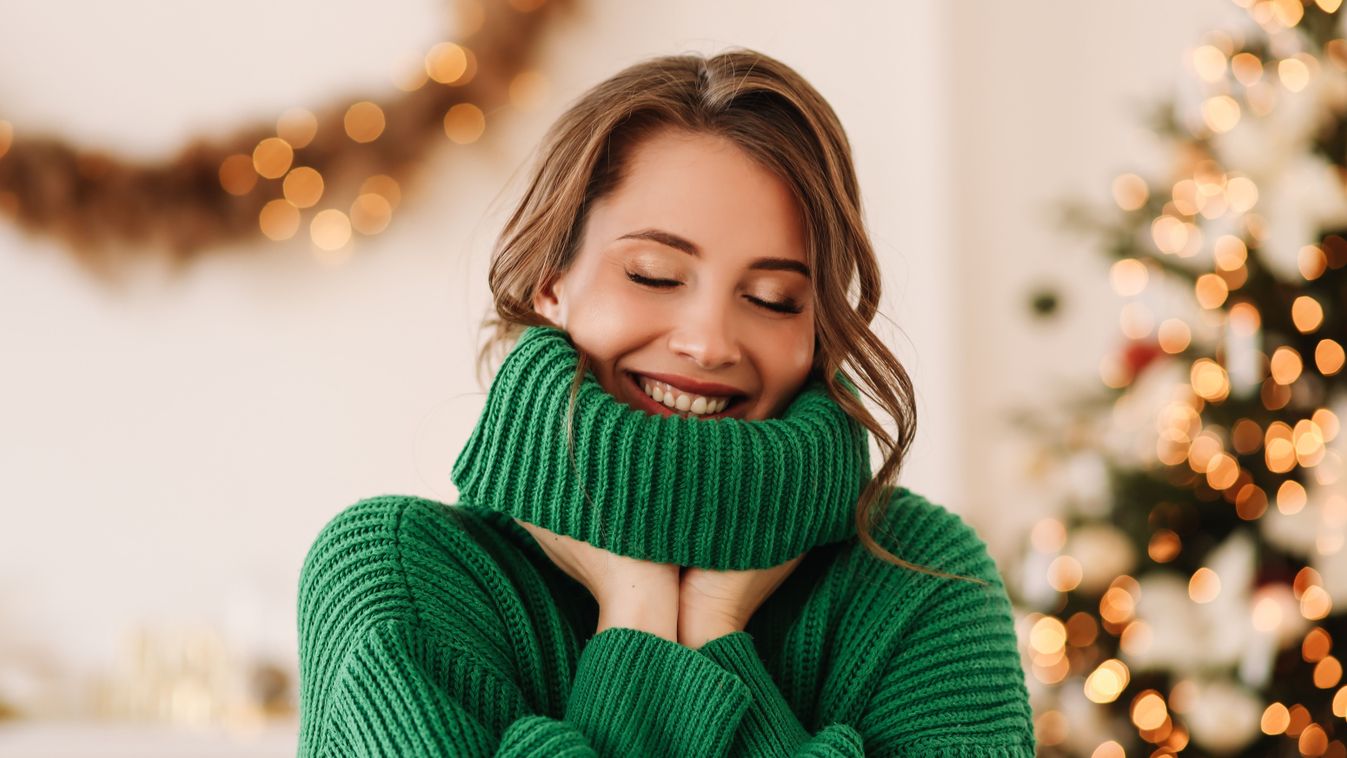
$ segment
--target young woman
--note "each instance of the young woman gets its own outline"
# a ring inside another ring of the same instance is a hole
[[[799,74],[767,55],[738,48],[713,57],[672,55],[635,64],[582,95],[547,133],[531,182],[500,237],[489,274],[497,318],[478,366],[493,347],[505,353],[479,421],[452,470],[462,500],[453,505],[398,494],[367,498],[344,509],[321,531],[306,557],[299,586],[301,754],[480,756],[1033,756],[1035,745],[1027,692],[1004,584],[981,539],[959,516],[894,482],[915,430],[913,390],[904,368],[869,329],[880,297],[879,268],[865,230],[849,145],[834,111]],[[864,408],[861,389],[898,424],[895,438]],[[885,454],[878,472],[870,472],[869,434]]]

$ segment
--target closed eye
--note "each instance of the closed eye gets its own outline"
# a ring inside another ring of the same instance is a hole
[[[791,299],[777,302],[767,301],[751,296],[747,296],[748,300],[768,310],[779,313],[796,314],[802,312],[803,307]],[[648,278],[632,272],[627,272],[628,279],[636,283],[662,289],[666,289],[678,286],[682,283],[676,280]]]

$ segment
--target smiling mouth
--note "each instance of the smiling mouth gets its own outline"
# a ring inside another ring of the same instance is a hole
[[[713,414],[697,414],[690,411],[681,411],[674,407],[670,407],[658,402],[645,391],[641,383],[642,376],[629,370],[623,370],[624,374],[635,398],[637,406],[648,413],[665,416],[672,416],[676,415],[689,418],[708,420],[740,416],[744,403],[747,399],[747,395],[733,395],[723,410]]]

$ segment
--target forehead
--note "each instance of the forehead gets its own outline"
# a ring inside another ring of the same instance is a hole
[[[706,250],[708,256],[727,255],[754,257],[767,255],[806,261],[803,221],[797,201],[788,185],[729,139],[712,135],[665,131],[637,143],[629,155],[624,178],[615,191],[595,206],[591,222],[601,244],[609,244],[618,236],[642,228],[655,227],[686,237]]]

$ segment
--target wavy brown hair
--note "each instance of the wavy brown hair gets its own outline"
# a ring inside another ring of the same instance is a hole
[[[711,57],[689,54],[656,57],[631,65],[582,94],[550,127],[540,144],[528,186],[496,242],[488,275],[495,311],[481,326],[492,331],[478,354],[479,382],[489,355],[504,353],[526,326],[551,324],[532,308],[534,292],[566,271],[580,248],[589,207],[620,185],[633,147],[659,130],[674,129],[726,137],[787,184],[802,209],[815,306],[815,359],[809,376],[822,378],[831,397],[875,436],[885,459],[860,493],[855,519],[859,541],[880,559],[924,573],[985,583],[982,579],[948,574],[908,562],[881,547],[870,535],[890,502],[895,480],[916,432],[914,388],[906,369],[869,327],[881,297],[881,272],[862,218],[860,194],[847,137],[832,107],[799,73],[776,59],[738,46]],[[897,422],[897,434],[891,436],[856,397],[839,384],[834,374],[845,364],[856,370],[843,375]],[[572,405],[588,363],[582,352],[572,389]]]

